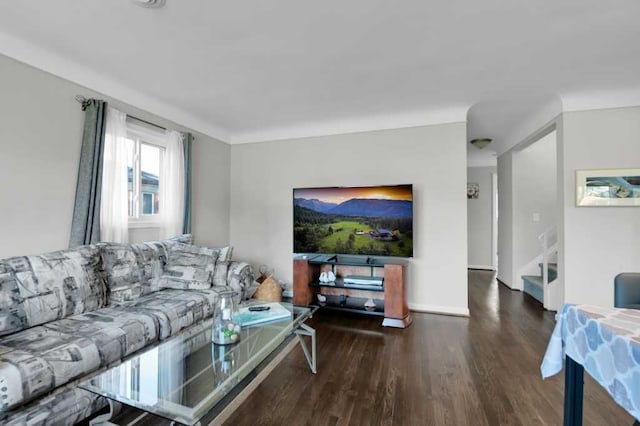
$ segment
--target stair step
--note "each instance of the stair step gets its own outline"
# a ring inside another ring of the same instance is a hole
[[[542,289],[543,284],[543,280],[542,276],[523,275],[522,278],[524,281],[528,281],[530,284],[541,287]]]
[[[524,292],[530,295],[541,303],[544,303],[544,297],[543,280],[541,276],[536,276],[526,275],[522,277],[524,285],[523,288]]]

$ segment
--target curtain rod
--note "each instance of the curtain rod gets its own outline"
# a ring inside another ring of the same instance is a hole
[[[134,116],[129,114],[126,114],[128,119],[129,118],[134,119],[134,120],[139,121],[152,126],[163,130],[168,130],[164,127],[159,125],[140,118]],[[75,95],[75,100],[84,106],[85,102],[89,101],[88,100],[88,99],[81,95]]]
[[[127,114],[127,118],[130,118],[140,122],[142,122],[149,125],[163,130],[168,130],[164,127],[156,124],[139,118],[131,115]]]

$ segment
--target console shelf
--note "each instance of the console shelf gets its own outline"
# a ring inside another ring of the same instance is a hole
[[[318,307],[322,309],[343,312],[352,313],[360,315],[368,315],[373,316],[384,317],[384,310],[374,310],[370,311],[366,310],[345,307],[333,305],[325,305],[319,304]]]
[[[339,255],[311,255],[294,258],[294,291],[293,300],[295,305],[308,306],[312,304],[319,304],[322,308],[373,315],[384,315],[383,326],[405,328],[411,323],[411,319],[406,298],[407,285],[406,280],[406,272],[407,262],[374,257]],[[383,286],[372,284],[357,284],[345,285],[344,280],[348,276],[371,277],[382,278]],[[337,276],[334,283],[319,282],[320,273],[332,271]],[[373,309],[365,309],[364,304],[370,298],[377,306]],[[317,295],[323,295],[327,299],[325,303],[319,303]]]
[[[376,292],[384,292],[384,287],[379,285],[357,284],[344,284],[344,278],[337,278],[333,283],[327,283],[316,281],[309,283],[309,286],[314,287],[319,287],[334,288],[348,290],[366,290]]]

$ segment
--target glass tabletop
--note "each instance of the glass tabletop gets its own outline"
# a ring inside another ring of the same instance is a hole
[[[283,306],[292,312],[292,317],[242,328],[239,341],[232,345],[216,345],[211,342],[212,319],[192,327],[179,335],[128,359],[120,364],[80,384],[82,388],[111,399],[181,423],[191,425],[196,423],[290,336],[295,329],[311,315],[310,309],[282,302]]]

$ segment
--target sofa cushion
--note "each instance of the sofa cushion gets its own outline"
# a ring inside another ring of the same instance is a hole
[[[138,312],[123,312],[108,307],[98,310],[55,321],[4,337],[0,342],[0,381],[4,381],[0,387],[0,409],[5,410],[28,401],[82,376],[117,361],[158,340],[158,324],[155,317]]]
[[[106,399],[90,392],[76,387],[74,387],[57,394],[44,397],[25,407],[21,407],[13,412],[0,413],[0,424],[7,426],[72,426],[90,416],[107,405]]]
[[[206,289],[211,287],[216,261],[219,254],[218,250],[186,244],[177,243],[169,246],[167,263],[165,269],[161,282],[162,286],[166,288],[183,289]]]
[[[108,307],[99,310],[78,315],[43,325],[48,329],[88,339],[96,345],[100,358],[100,366],[106,366],[127,356],[141,349],[158,340],[159,332],[159,324],[155,317],[141,312],[124,312],[116,308]]]
[[[0,377],[3,381],[0,391],[0,409],[4,411],[15,407],[95,370],[100,367],[100,356],[96,345],[90,340],[84,337],[78,337],[46,328],[42,326],[37,326],[3,338],[0,347]]]
[[[146,295],[135,301],[113,308],[125,312],[136,312],[154,316],[159,324],[159,339],[165,339],[176,334],[183,329],[213,315],[219,293],[228,291],[227,287],[216,287],[204,290],[193,290],[189,291],[170,289],[166,289],[152,294]]]
[[[103,259],[103,271],[106,284],[109,290],[109,302],[122,302],[136,299],[143,295],[152,293],[160,289],[160,282],[167,256],[165,244],[161,242],[146,242],[134,244],[108,243],[101,243]]]
[[[98,246],[92,245],[38,255],[17,257],[0,260],[0,336],[66,317],[100,308],[106,304],[106,288],[100,272],[101,258]]]

